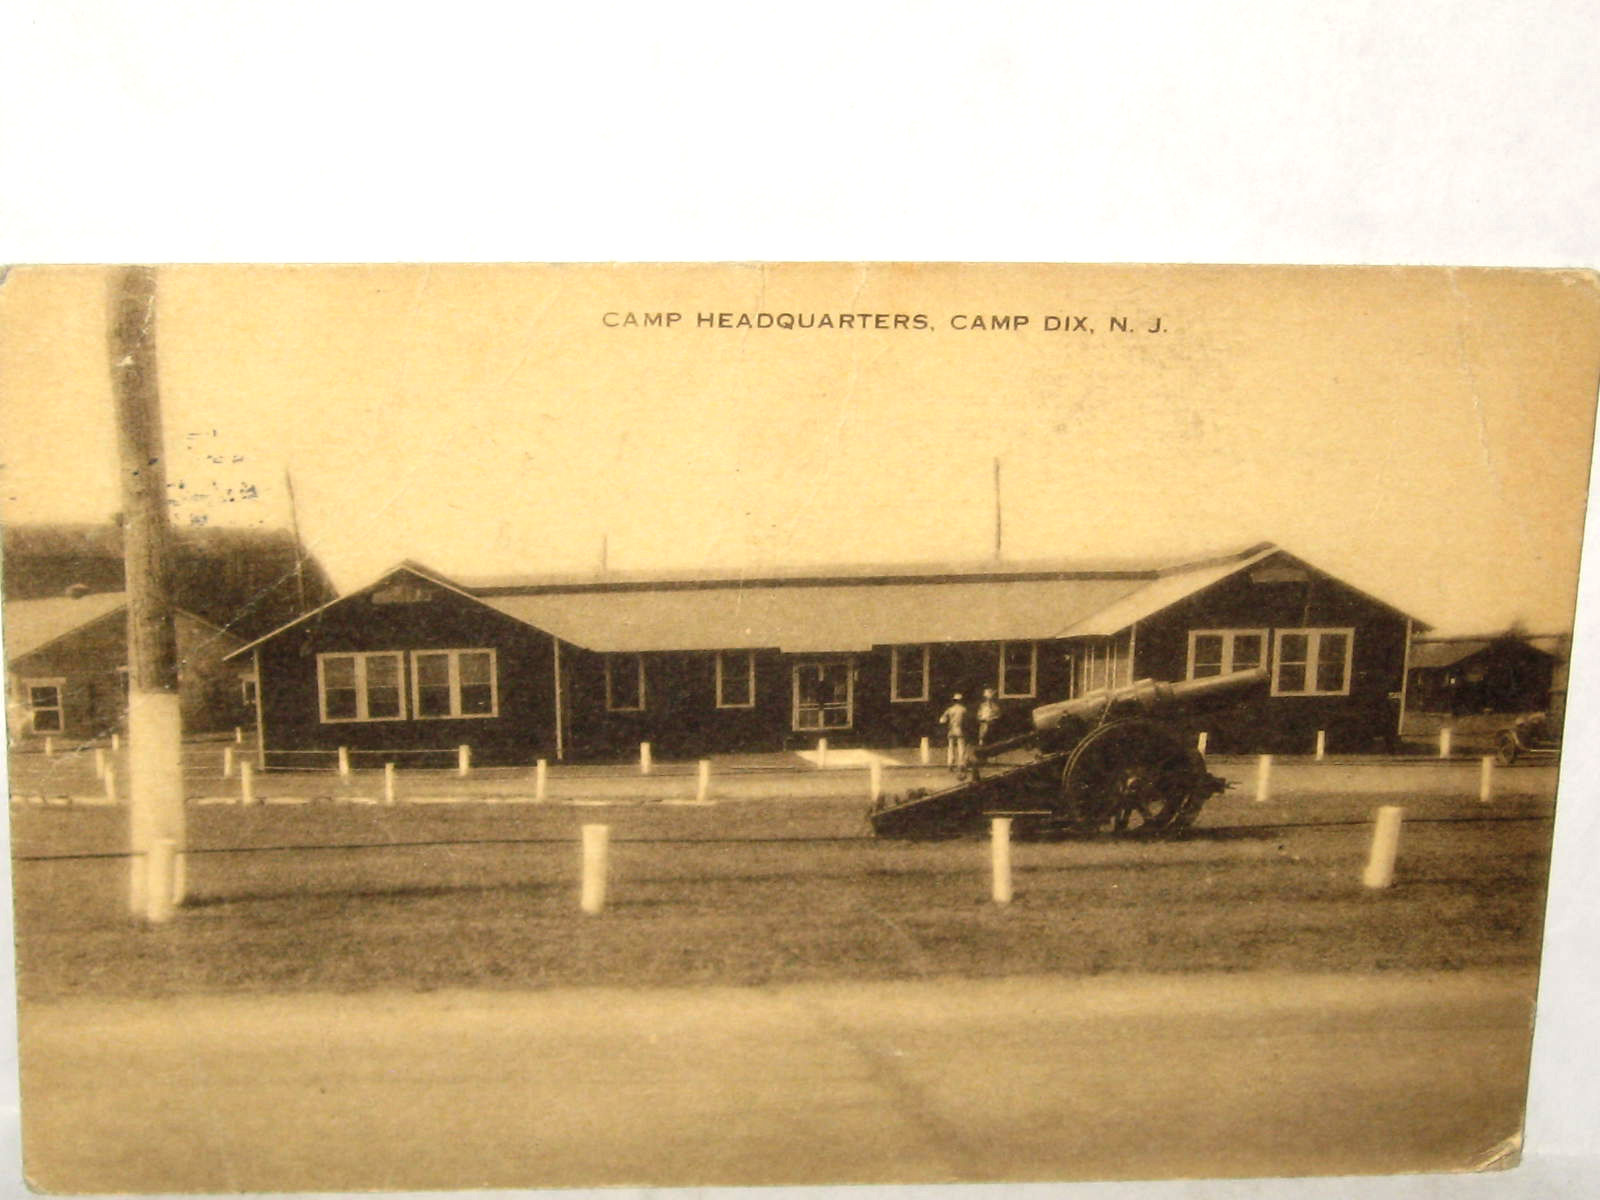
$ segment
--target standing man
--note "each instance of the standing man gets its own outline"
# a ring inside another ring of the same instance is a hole
[[[939,721],[946,729],[947,765],[950,769],[957,769],[965,760],[965,724],[968,711],[962,702],[963,698],[962,693],[956,693],[951,703],[940,716]]]
[[[998,702],[993,688],[984,688],[982,699],[977,709],[978,735],[978,742],[980,746],[987,744],[991,727],[1001,718],[1001,707]]]

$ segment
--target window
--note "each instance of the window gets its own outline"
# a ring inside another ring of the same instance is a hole
[[[719,652],[716,656],[716,703],[719,708],[752,708],[755,702],[755,673],[753,652]]]
[[[1267,630],[1193,630],[1189,635],[1187,679],[1198,679],[1258,668],[1264,664]]]
[[[418,651],[412,652],[413,712],[417,719],[491,717],[497,715],[496,656],[492,649]]]
[[[798,731],[825,731],[853,728],[853,691],[855,667],[854,660],[796,663],[792,669],[793,691],[793,730]]]
[[[891,702],[915,702],[929,700],[929,672],[930,647],[924,646],[897,646],[891,648]]]
[[[61,732],[64,727],[62,697],[63,680],[25,681],[31,728],[34,733],[49,734]]]
[[[404,718],[402,678],[402,654],[398,652],[318,654],[319,695],[322,722],[395,720]]]
[[[1345,695],[1349,693],[1350,672],[1353,649],[1353,628],[1339,629],[1279,629],[1275,636],[1275,665],[1272,688],[1272,695]]]
[[[1033,697],[1036,692],[1037,643],[1033,642],[1001,642],[999,656],[999,697]]]
[[[605,657],[606,705],[608,711],[642,711],[645,707],[645,673],[642,655],[634,654],[614,654]]]
[[[248,707],[254,707],[257,701],[257,680],[252,676],[241,676],[239,681],[242,702]]]

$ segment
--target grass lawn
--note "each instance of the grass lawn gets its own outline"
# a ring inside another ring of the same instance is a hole
[[[468,803],[432,806],[191,807],[190,902],[171,926],[148,930],[125,916],[126,859],[29,860],[36,855],[115,853],[122,849],[126,816],[121,810],[14,807],[12,817],[19,987],[23,998],[249,991],[771,983],[807,980],[1133,971],[1442,969],[1537,963],[1550,840],[1550,801],[1512,798],[1486,809],[1469,799],[1427,796],[1409,805],[1396,887],[1372,894],[1359,885],[1374,797],[1330,796],[1263,805],[1229,794],[1210,803],[1194,836],[1175,842],[1092,841],[1014,846],[1016,902],[1003,909],[988,902],[987,847],[983,842],[895,843],[867,838],[860,802],[795,796],[686,808],[656,803],[585,807]],[[598,918],[578,912],[578,827],[588,821],[612,825],[611,906]]]

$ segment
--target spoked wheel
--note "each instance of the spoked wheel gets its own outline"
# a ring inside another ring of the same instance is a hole
[[[1061,778],[1059,823],[1073,833],[1103,832],[1150,834],[1180,830],[1192,823],[1204,802],[1219,787],[1205,770],[1203,759],[1165,728],[1150,721],[1135,719],[1108,724],[1090,732],[1070,753]]]

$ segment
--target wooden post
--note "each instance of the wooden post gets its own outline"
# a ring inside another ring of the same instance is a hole
[[[252,805],[256,802],[253,780],[254,770],[253,764],[247,760],[240,763],[240,803],[245,806]]]
[[[1271,787],[1272,755],[1268,754],[1261,754],[1258,759],[1255,802],[1264,803],[1270,799]]]
[[[54,757],[54,752],[53,737],[47,734],[44,739],[44,757],[49,758]]]
[[[828,750],[828,743],[826,738],[819,738],[817,744],[817,765],[820,769],[826,767],[827,754]]]
[[[113,753],[120,751],[120,734],[114,731],[111,736],[111,749]]]
[[[471,748],[469,744],[461,744],[458,748],[458,774],[463,777],[469,775],[471,767]]]
[[[1387,888],[1392,884],[1404,809],[1396,806],[1385,806],[1379,808],[1374,826],[1374,832],[1368,862],[1363,875],[1363,885],[1371,889]]]
[[[710,795],[711,773],[711,761],[699,760],[697,771],[697,783],[696,800],[701,803],[708,802]]]
[[[1208,731],[1202,731],[1198,734],[1197,741],[1197,750],[1202,756],[1207,752],[1208,740]]]
[[[1315,751],[1315,760],[1320,761],[1325,760],[1326,742],[1326,738],[1325,731],[1319,729],[1316,734]]]
[[[652,756],[651,745],[648,741],[640,743],[639,755],[640,773],[648,776],[652,770]]]
[[[1438,755],[1441,760],[1451,757],[1453,729],[1449,726],[1442,726],[1439,732],[1439,744]]]
[[[546,800],[547,788],[547,775],[548,765],[546,760],[542,758],[536,761],[535,772],[535,801],[541,803]]]
[[[871,803],[877,804],[882,795],[882,763],[874,758],[869,764],[869,790]]]
[[[394,762],[386,762],[384,766],[384,797],[383,801],[385,805],[394,805],[396,801],[396,789],[395,766]]]
[[[931,759],[931,752],[930,739],[926,736],[922,736],[920,740],[919,751],[919,761],[922,766],[926,766],[930,765]]]
[[[241,727],[236,726],[234,729],[234,742],[237,744],[243,744],[243,732]]]
[[[111,381],[116,410],[123,519],[123,551],[127,604],[128,669],[130,909],[134,916],[148,917],[146,857],[157,840],[171,840],[176,855],[186,848],[175,615],[172,601],[165,456],[157,374],[156,331],[156,273],[151,267],[131,266],[118,269],[111,280],[108,343]]]
[[[235,768],[235,752],[233,746],[226,746],[223,752],[222,774],[224,779],[233,779]]]
[[[338,755],[337,764],[338,774],[342,777],[348,778],[351,773],[351,767],[348,747],[341,745],[338,749]]]
[[[94,763],[96,778],[100,780],[104,780],[107,767],[107,758],[105,750],[97,747],[94,751]]]
[[[991,818],[991,842],[992,898],[995,904],[1009,904],[1013,898],[1010,850],[1010,838],[1012,819],[1007,817]]]
[[[581,908],[584,913],[594,915],[603,911],[606,899],[608,856],[609,826],[596,824],[582,826],[582,863]]]
[[[107,763],[104,775],[104,785],[105,797],[108,804],[114,805],[118,803],[116,784],[116,774],[114,765]]]
[[[176,854],[176,842],[169,838],[153,839],[140,864],[146,875],[145,895],[146,899],[145,919],[152,924],[164,923],[171,920],[175,911],[175,897],[174,878]]]
[[[1495,759],[1492,755],[1481,757],[1479,800],[1483,803],[1489,803],[1493,800]]]

